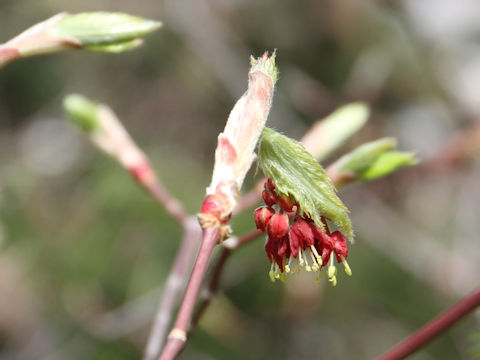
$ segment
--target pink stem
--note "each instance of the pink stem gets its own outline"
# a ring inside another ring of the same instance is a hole
[[[432,320],[386,353],[377,359],[380,360],[399,360],[405,358],[427,344],[429,342],[449,327],[472,311],[480,305],[480,288],[478,290],[469,295],[453,306]]]
[[[152,195],[167,211],[176,221],[182,224],[186,221],[189,215],[184,209],[177,199],[174,198],[166,189],[162,183],[157,180],[152,184],[146,187],[147,189]]]
[[[196,312],[193,317],[189,331],[190,334],[198,323],[198,322],[210,304],[213,298],[218,291],[220,279],[225,265],[233,250],[234,250],[252,241],[263,233],[259,230],[254,230],[238,238],[235,246],[229,248],[225,246],[216,262],[214,267],[204,295],[200,301]]]
[[[199,293],[206,270],[214,248],[220,237],[220,229],[217,227],[210,227],[203,230],[203,237],[201,245],[191,276],[173,328],[170,334],[166,345],[159,359],[160,360],[173,360],[181,352],[185,345],[187,332],[190,322],[196,300]]]
[[[169,328],[172,315],[174,309],[180,296],[181,292],[186,281],[187,273],[196,248],[196,244],[200,234],[200,229],[197,219],[192,217],[185,224],[185,231],[180,248],[177,253],[177,255],[166,282],[162,298],[159,304],[157,312],[147,344],[144,357],[144,360],[153,360],[157,359],[164,344],[168,328]]]

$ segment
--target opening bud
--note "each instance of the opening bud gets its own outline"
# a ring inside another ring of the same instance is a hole
[[[268,178],[266,183],[265,184],[265,189],[267,189],[271,191],[273,191],[276,187],[272,179]]]
[[[262,196],[266,205],[269,207],[271,207],[277,203],[277,196],[275,192],[270,192],[266,190],[265,189],[262,193]]]

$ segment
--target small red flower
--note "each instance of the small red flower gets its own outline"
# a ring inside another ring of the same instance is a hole
[[[336,231],[331,234],[331,238],[333,239],[333,249],[335,253],[338,262],[340,263],[345,259],[348,257],[348,246],[347,241],[343,234],[338,231]]]
[[[267,189],[267,188],[271,191],[273,191],[276,187],[272,180],[269,178],[265,184],[265,188]]]
[[[268,190],[264,190],[262,193],[262,196],[266,205],[270,207],[273,207],[276,203],[277,205],[277,196],[275,192],[269,192]]]
[[[287,233],[289,228],[289,217],[285,214],[273,214],[270,219],[267,226],[267,230],[268,236],[274,240],[279,240],[284,237]]]
[[[272,208],[268,207],[260,207],[255,210],[254,217],[256,228],[264,232],[268,224],[270,219],[275,212]]]

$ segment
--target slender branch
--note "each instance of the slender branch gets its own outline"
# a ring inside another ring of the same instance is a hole
[[[205,289],[204,288],[202,292],[200,297],[199,304],[194,315],[193,316],[191,324],[188,331],[189,334],[193,332],[197,325],[199,320],[202,316],[210,304],[213,298],[217,293],[222,272],[226,262],[231,254],[232,250],[228,248],[224,248],[221,253],[214,266],[212,270],[212,274]]]
[[[410,355],[425,345],[449,327],[472,311],[480,305],[480,288],[444,312],[425,325],[402,342],[377,359],[380,360],[398,360],[403,359]]]
[[[194,308],[195,303],[202,284],[203,279],[211,256],[214,248],[220,238],[220,227],[209,227],[203,230],[203,236],[201,245],[185,294],[178,314],[173,328],[170,333],[165,347],[159,359],[162,360],[173,360],[183,349],[187,339],[187,331]]]
[[[137,184],[150,193],[165,210],[179,223],[183,226],[184,233],[183,239],[167,280],[162,298],[160,301],[145,352],[144,359],[152,360],[157,357],[164,342],[166,332],[170,322],[171,314],[177,302],[180,291],[184,284],[186,276],[192,260],[196,242],[200,235],[200,229],[195,218],[190,217],[178,200],[170,194],[156,174],[147,156],[136,144],[113,111],[107,106],[93,102],[79,95],[69,95],[64,102],[64,106],[72,121],[86,131],[94,145],[111,156],[136,180]]]
[[[156,177],[154,182],[150,184],[140,184],[145,186],[146,190],[151,193],[151,194],[164,208],[177,222],[184,225],[185,231],[188,232],[188,230],[191,226],[191,220],[188,214],[178,200],[170,194],[163,184]],[[197,220],[195,218],[194,221],[197,229],[199,229]]]
[[[176,199],[169,193],[156,174],[147,156],[138,146],[130,136],[116,115],[110,108],[105,105],[100,105],[98,112],[99,129],[93,132],[90,136],[92,141],[100,148],[111,155],[134,177],[138,184],[147,190],[165,209],[176,221],[183,225],[189,216],[177,199]]]
[[[157,358],[164,343],[174,308],[176,305],[186,280],[187,272],[196,247],[195,245],[200,235],[200,228],[196,218],[190,217],[184,224],[185,232],[179,249],[176,258],[168,276],[161,300],[160,301],[150,335],[145,349],[144,360],[153,360]]]
[[[260,202],[263,185],[267,179],[263,177],[259,180],[258,180],[253,189],[248,192],[239,199],[237,205],[234,210],[234,215],[241,213],[244,211]]]
[[[233,251],[259,237],[263,233],[259,230],[254,230],[238,238],[231,238],[223,242],[223,249],[215,264],[210,278],[206,287],[202,293],[197,309],[193,317],[189,332],[190,333],[194,330],[197,325],[199,320],[202,316],[210,304],[213,298],[217,293],[222,272],[228,259]]]
[[[147,156],[134,141],[117,116],[109,106],[97,103],[77,94],[68,95],[64,100],[64,107],[72,123],[81,128],[88,136],[91,142],[99,149],[105,153],[113,157],[124,169],[129,172],[139,185],[150,193],[165,209],[174,219],[185,227],[184,222],[186,222],[189,216],[177,199],[174,198],[167,190],[158,177]]]
[[[429,167],[435,170],[445,170],[454,167],[467,158],[472,156],[480,151],[480,125],[475,124],[460,131],[452,136],[450,140],[446,144],[427,164]]]

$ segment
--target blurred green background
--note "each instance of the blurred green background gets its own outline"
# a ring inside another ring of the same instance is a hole
[[[420,1],[298,0],[125,1],[3,0],[0,4],[0,42],[6,41],[33,24],[62,11],[74,12],[100,10],[125,12],[163,21],[164,27],[147,38],[143,48],[117,55],[76,51],[21,60],[0,69],[0,359],[140,359],[160,293],[180,240],[181,229],[117,164],[91,147],[86,138],[65,121],[60,102],[67,93],[76,92],[111,105],[137,142],[151,158],[163,181],[193,214],[198,211],[210,177],[216,140],[236,99],[246,90],[249,57],[276,48],[280,76],[268,125],[298,139],[312,124],[345,102],[363,100],[372,106],[372,119],[337,155],[383,135],[397,137],[400,149],[416,151],[426,165],[436,160],[455,133],[478,124],[480,112],[480,4],[473,0]],[[336,289],[307,276],[296,276],[285,285],[268,280],[269,264],[260,239],[234,253],[222,278],[222,290],[201,321],[180,359],[373,359],[479,285],[480,271],[479,224],[480,202],[480,159],[473,157],[440,172],[425,165],[407,169],[382,180],[350,186],[340,193],[350,210],[357,239],[348,259],[355,275],[349,279],[342,272]],[[424,347],[413,359],[479,359],[479,312]],[[233,220],[233,229],[238,236],[254,228],[251,211]],[[246,183],[246,190],[254,183],[253,171]]]

